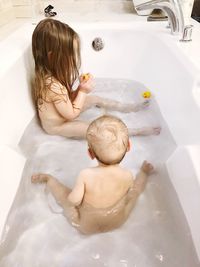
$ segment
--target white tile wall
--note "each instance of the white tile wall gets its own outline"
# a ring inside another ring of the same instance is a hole
[[[22,5],[31,5],[32,4],[32,0],[12,0],[13,6]]]
[[[5,24],[7,23],[14,18],[14,13],[12,7],[12,1],[10,0],[0,0],[0,26]]]
[[[44,8],[50,4],[54,6],[56,11],[59,13],[64,11],[65,12],[71,12],[75,13],[76,11],[81,9],[86,10],[89,8],[90,12],[97,12],[97,10],[100,12],[107,12],[131,13],[133,10],[132,0],[0,0],[0,26],[11,20],[15,18],[32,17],[36,13],[40,14],[43,13]]]
[[[29,18],[34,16],[35,12],[35,10],[38,10],[39,12],[39,3],[43,1],[41,0],[12,0],[13,6],[14,11],[16,19],[17,18]]]
[[[86,9],[90,12],[98,13],[109,12],[129,13],[133,11],[133,5],[132,0],[67,0],[69,1],[63,0],[42,0],[43,7],[45,7],[49,5],[50,4],[55,7],[55,11],[59,13],[64,11],[65,12],[73,12],[73,13],[81,10],[82,14]]]

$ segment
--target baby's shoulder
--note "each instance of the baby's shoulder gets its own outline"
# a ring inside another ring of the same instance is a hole
[[[128,184],[132,184],[134,180],[134,177],[132,171],[128,169],[122,168],[121,167],[122,174],[121,175],[122,179],[128,183]]]
[[[127,168],[120,167],[120,171],[127,177],[133,177],[132,171],[129,169],[125,169]]]
[[[94,173],[93,169],[91,168],[87,168],[82,170],[81,170],[79,174],[80,179],[86,180],[87,178],[92,177],[92,176]]]

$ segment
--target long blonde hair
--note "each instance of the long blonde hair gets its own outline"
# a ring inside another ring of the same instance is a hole
[[[79,75],[79,71],[81,63],[80,54],[80,40],[78,34],[68,25],[57,20],[48,18],[43,20],[39,22],[34,31],[32,37],[32,51],[35,63],[35,80],[33,88],[33,97],[35,101],[37,106],[44,101],[47,101],[47,95],[48,87],[45,83],[47,77],[53,77],[68,90],[69,97],[70,97],[73,84]]]

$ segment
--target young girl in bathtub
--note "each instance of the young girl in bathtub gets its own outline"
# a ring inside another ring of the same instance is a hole
[[[88,94],[93,90],[94,84],[93,76],[90,74],[86,76],[82,75],[79,78],[80,60],[80,42],[78,34],[70,27],[66,24],[54,19],[43,19],[36,27],[33,33],[32,40],[32,50],[35,62],[35,82],[33,90],[33,95],[42,127],[48,134],[66,136],[64,137],[85,138],[86,133],[89,123],[77,119],[80,113],[93,106],[103,107],[109,110],[117,110],[123,112],[135,112],[149,105],[148,101],[136,104],[124,104],[97,96]],[[129,135],[147,135],[160,133],[160,127],[145,127],[138,129],[129,129]],[[71,90],[76,80],[79,79],[79,87],[75,90]]]
[[[96,159],[98,163],[96,167],[93,167],[82,170],[78,176],[75,186],[72,190],[62,184],[55,178],[47,174],[37,174],[32,176],[32,183],[46,183],[47,187],[53,195],[58,203],[62,206],[64,214],[72,225],[78,229],[81,233],[90,234],[101,232],[105,232],[117,228],[125,222],[134,206],[138,197],[145,187],[149,175],[153,169],[153,166],[145,161],[142,165],[139,172],[134,180],[131,171],[123,168],[119,165],[126,153],[130,148],[128,130],[125,124],[117,117],[105,115],[93,121],[88,127],[86,136],[88,144],[88,151],[91,159]]]

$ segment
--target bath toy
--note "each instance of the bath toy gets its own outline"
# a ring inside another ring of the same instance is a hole
[[[150,98],[151,96],[151,92],[150,91],[146,91],[142,93],[142,96],[145,98]]]
[[[90,76],[88,72],[87,74],[83,74],[82,76],[85,81],[87,81],[88,80]]]

